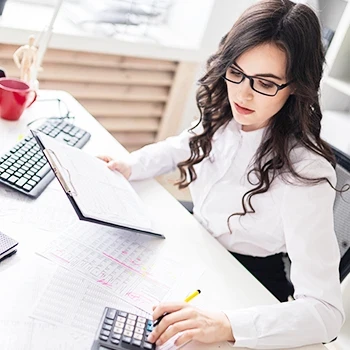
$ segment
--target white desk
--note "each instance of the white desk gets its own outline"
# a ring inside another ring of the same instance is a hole
[[[0,229],[19,241],[18,253],[0,264],[0,350],[63,349],[86,350],[92,341],[94,334],[81,336],[74,334],[58,326],[51,326],[46,329],[36,327],[38,323],[28,316],[37,297],[43,289],[56,266],[47,260],[35,254],[39,242],[49,242],[55,233],[42,226],[45,220],[41,213],[48,207],[61,204],[68,211],[72,209],[64,194],[60,192],[56,179],[50,184],[49,189],[57,189],[59,201],[54,203],[44,193],[30,204],[31,214],[25,215],[23,220],[18,216],[25,214],[21,208],[23,201],[29,201],[25,196],[11,191],[9,195],[4,186],[0,186]],[[166,245],[170,245],[172,249],[185,258],[190,265],[194,250],[203,260],[205,271],[194,288],[203,290],[201,296],[192,301],[194,305],[220,309],[237,309],[262,304],[272,304],[278,301],[240,265],[173,197],[154,180],[135,183],[136,189],[153,214],[159,218],[157,224],[166,237]],[[116,156],[126,152],[75,99],[65,92],[41,91],[39,98],[58,97],[64,101],[76,117],[75,123],[90,132],[92,136],[84,150],[93,154],[108,154]],[[26,123],[38,117],[43,117],[48,109],[48,102],[36,102],[21,118],[18,122],[10,122],[0,119],[0,152],[3,153],[17,141],[18,135],[26,133]],[[192,342],[185,349],[233,349],[226,343],[211,345],[205,345]],[[40,343],[40,332],[52,332],[54,339],[50,345]],[[302,348],[306,350],[317,350],[326,349],[321,344]],[[54,232],[63,229],[65,217],[61,222],[56,222]],[[21,343],[21,338],[27,337],[30,332],[29,341],[25,344]],[[18,335],[14,331],[18,325]],[[5,349],[1,344],[8,344]],[[9,206],[14,209],[9,212]],[[18,342],[13,341],[17,336]],[[51,102],[53,109],[55,104]]]

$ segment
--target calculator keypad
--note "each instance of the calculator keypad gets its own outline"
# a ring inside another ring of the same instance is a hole
[[[99,343],[100,346],[96,346],[96,340],[92,349],[127,349],[131,350],[138,349],[144,349],[155,350],[155,344],[150,343],[146,340],[153,328],[153,321],[149,319],[122,311],[110,308],[106,308],[102,322],[98,333]]]

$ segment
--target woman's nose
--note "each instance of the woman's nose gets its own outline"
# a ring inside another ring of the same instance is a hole
[[[253,97],[253,91],[251,87],[250,82],[248,78],[244,78],[244,79],[239,85],[238,94],[238,98],[242,100],[251,100]]]

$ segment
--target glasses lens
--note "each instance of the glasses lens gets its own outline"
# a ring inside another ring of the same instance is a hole
[[[266,95],[273,96],[277,93],[278,89],[278,87],[274,84],[271,82],[267,80],[257,78],[253,78],[253,88],[258,92]]]
[[[239,71],[232,68],[229,68],[226,72],[226,78],[232,82],[236,83],[240,83],[243,79],[243,74]]]

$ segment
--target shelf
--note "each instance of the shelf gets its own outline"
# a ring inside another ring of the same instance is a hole
[[[333,110],[324,110],[323,113],[321,132],[321,137],[327,142],[336,147],[347,154],[350,154],[350,112],[344,112]]]
[[[348,96],[350,96],[350,82],[348,81],[343,80],[335,78],[329,76],[325,79],[325,83],[343,93],[347,95]]]

